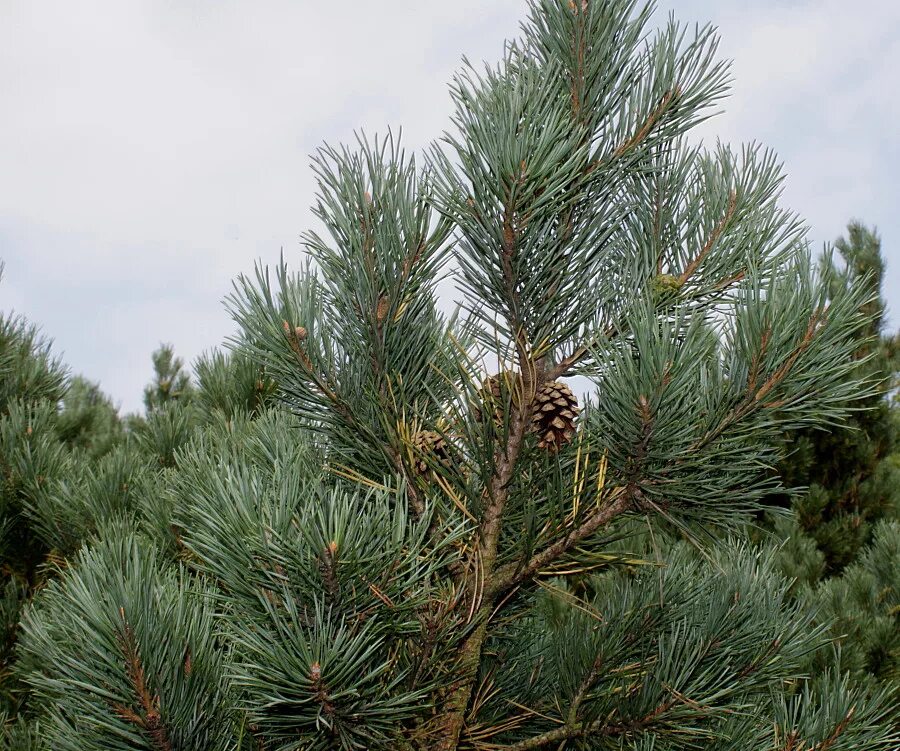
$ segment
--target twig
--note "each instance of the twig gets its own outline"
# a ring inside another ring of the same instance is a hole
[[[614,159],[619,158],[631,149],[638,145],[648,136],[673,100],[677,96],[681,93],[680,88],[676,86],[674,90],[667,91],[663,96],[659,104],[649,116],[639,131],[631,138],[616,148],[612,155]]]
[[[631,721],[611,723],[604,719],[586,723],[567,724],[537,736],[503,747],[505,751],[528,751],[545,747],[557,742],[595,735],[610,736],[624,735],[642,730],[652,723],[659,715],[664,713],[672,706],[673,702],[669,701],[661,704],[645,716]]]
[[[573,548],[580,542],[624,512],[631,508],[639,492],[635,487],[619,494],[612,503],[596,510],[578,527],[561,539],[534,555],[522,566],[512,563],[502,567],[496,571],[494,584],[491,593],[495,596],[535,576],[538,572]]]
[[[143,666],[140,657],[137,642],[132,629],[125,615],[124,608],[120,607],[119,612],[122,623],[122,634],[120,638],[120,645],[125,657],[126,669],[141,708],[136,712],[133,707],[128,707],[121,704],[114,704],[114,709],[119,716],[131,722],[147,732],[158,751],[173,751],[160,712],[160,698],[158,694],[153,695],[147,685]]]
[[[727,225],[731,220],[735,214],[737,202],[737,195],[733,190],[729,196],[728,206],[725,215],[715,227],[699,253],[689,264],[678,280],[681,285],[687,282],[710,251],[723,232]]]

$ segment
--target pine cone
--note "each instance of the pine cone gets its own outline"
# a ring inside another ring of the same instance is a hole
[[[448,444],[439,432],[428,430],[421,430],[413,436],[413,456],[414,466],[418,474],[427,477],[433,465],[437,464],[446,469],[450,468],[451,462]]]
[[[492,415],[495,428],[499,431],[504,421],[504,412],[506,400],[505,393],[508,387],[506,379],[507,375],[500,372],[485,379],[477,394],[477,401],[473,409],[474,418],[479,422],[483,419],[482,406],[486,409],[488,413]]]
[[[565,382],[554,381],[543,385],[537,392],[535,396],[531,425],[531,431],[537,435],[539,440],[539,448],[554,452],[572,440],[575,432],[575,421],[580,410],[577,404],[577,399]]]

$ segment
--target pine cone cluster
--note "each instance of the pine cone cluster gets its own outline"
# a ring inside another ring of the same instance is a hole
[[[447,469],[451,466],[450,448],[447,442],[441,434],[435,431],[427,430],[420,430],[413,436],[413,459],[415,469],[420,476],[427,476],[435,464]]]
[[[568,386],[559,380],[542,385],[535,394],[529,431],[538,437],[538,447],[554,453],[572,440],[575,434],[575,422],[580,411],[576,397]],[[485,410],[490,414],[497,429],[503,425],[505,407],[509,397],[509,373],[500,373],[486,378],[478,392],[478,399],[473,408],[475,417],[479,421],[483,419]]]
[[[569,387],[564,382],[554,381],[543,385],[535,395],[530,431],[537,435],[539,448],[555,452],[571,441],[575,433],[575,421],[580,411],[577,403],[577,399]]]

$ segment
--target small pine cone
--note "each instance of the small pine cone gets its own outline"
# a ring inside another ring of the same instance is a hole
[[[488,413],[492,415],[495,428],[499,430],[504,421],[504,412],[506,400],[505,393],[508,387],[506,379],[508,374],[500,373],[486,378],[477,392],[477,401],[473,409],[474,418],[480,422],[483,418],[482,407],[486,408]]]
[[[580,410],[575,396],[565,383],[556,381],[544,384],[536,393],[530,430],[537,435],[539,448],[554,452],[571,441],[575,432],[575,421]]]
[[[413,435],[413,454],[414,466],[418,474],[422,476],[427,476],[435,463],[447,469],[451,466],[449,447],[443,436],[436,431],[422,430]]]

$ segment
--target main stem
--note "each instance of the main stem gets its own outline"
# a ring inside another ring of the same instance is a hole
[[[496,457],[495,470],[489,488],[488,501],[479,531],[477,554],[472,561],[481,568],[482,575],[474,578],[481,581],[480,592],[474,584],[469,593],[470,599],[486,595],[474,615],[476,626],[460,647],[458,667],[459,679],[446,702],[443,726],[444,736],[437,748],[441,751],[456,751],[480,664],[483,644],[487,635],[488,623],[497,599],[493,584],[503,512],[531,415],[533,394],[542,377],[522,348],[520,352],[522,387],[520,402],[514,410],[506,444]]]

